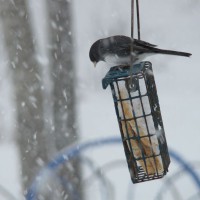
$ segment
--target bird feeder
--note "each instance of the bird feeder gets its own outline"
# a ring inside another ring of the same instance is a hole
[[[170,160],[162,119],[157,93],[151,62],[142,62],[131,67],[121,66],[112,67],[105,77],[102,81],[103,89],[106,89],[110,85],[114,102],[115,109],[119,126],[124,149],[131,177],[133,183],[138,183],[162,178],[168,171]]]

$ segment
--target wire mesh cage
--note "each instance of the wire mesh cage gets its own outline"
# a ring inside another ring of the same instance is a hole
[[[131,67],[120,66],[112,67],[105,77],[102,81],[103,88],[106,89],[108,85],[110,85],[114,102],[117,117],[121,134],[123,144],[128,165],[131,177],[133,183],[137,183],[161,178],[168,172],[168,168],[170,163],[170,159],[167,146],[160,108],[158,99],[156,86],[152,69],[152,66],[150,62],[142,62]]]

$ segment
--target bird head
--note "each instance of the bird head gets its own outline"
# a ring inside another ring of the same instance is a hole
[[[96,41],[91,47],[89,53],[90,60],[94,63],[94,67],[96,67],[96,65],[101,59],[100,60],[99,47],[99,42],[101,41]]]

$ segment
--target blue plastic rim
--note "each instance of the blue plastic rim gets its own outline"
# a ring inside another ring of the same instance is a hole
[[[46,171],[50,171],[49,170],[53,172],[55,170],[61,165],[68,162],[69,160],[78,156],[83,152],[87,150],[92,149],[108,146],[113,145],[122,145],[120,137],[110,137],[108,138],[100,139],[88,142],[83,143],[78,145],[75,145],[69,148],[67,148],[56,156],[53,160],[48,163],[38,174],[28,190],[26,197],[27,200],[36,200],[37,196],[38,188],[39,183],[38,178],[43,179],[41,178],[45,175]],[[196,171],[177,153],[173,150],[169,149],[170,156],[189,174],[198,190],[200,191],[200,178]]]
[[[112,67],[103,79],[102,81],[102,85],[103,89],[106,89],[111,82],[113,82],[114,79],[117,79],[130,76],[130,67],[127,66],[123,67],[119,66],[116,66]],[[148,62],[142,62],[137,64],[136,64],[132,66],[131,71],[132,74],[136,74],[140,72],[145,66],[146,65],[150,63]]]

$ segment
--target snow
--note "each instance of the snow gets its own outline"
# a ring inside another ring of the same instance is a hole
[[[21,172],[18,148],[14,142],[7,142],[5,143],[0,143],[0,158],[1,162],[0,171],[0,199],[2,200],[13,199],[11,198],[7,198],[11,195],[16,199],[22,199],[22,190],[20,182],[21,182]],[[2,194],[5,194],[1,192],[1,186],[6,191],[5,195]],[[8,192],[9,194],[9,195],[7,194]]]
[[[13,133],[16,128],[16,124],[15,121],[16,117],[13,87],[12,78],[12,73],[8,69],[8,58],[7,53],[5,47],[4,36],[2,32],[0,34],[0,75],[0,117],[1,121],[0,126],[0,158],[1,162],[0,167],[0,199],[4,200],[8,199],[21,199],[22,195],[21,181],[20,162],[18,148],[14,141],[16,137]],[[0,28],[2,31],[2,25],[0,20]]]
[[[149,57],[149,61],[153,62],[153,68],[162,114],[168,146],[179,154],[190,163],[199,159],[200,146],[199,144],[200,134],[199,136],[200,125],[198,121],[200,108],[199,104],[200,100],[199,88],[200,90],[198,58],[200,39],[200,29],[197,22],[200,16],[199,9],[200,5],[197,1],[192,3],[188,1],[172,1],[156,0],[152,3],[151,1],[140,1],[141,9],[141,35],[142,39],[163,48],[176,50],[187,51],[193,54],[191,58],[187,58],[161,55]],[[74,1],[76,40],[76,52],[78,52],[76,59],[79,84],[79,88],[77,98],[81,99],[78,110],[79,114],[80,129],[83,142],[91,139],[108,137],[111,135],[120,136],[110,89],[108,88],[105,92],[101,87],[101,80],[105,75],[109,68],[103,63],[99,63],[94,70],[88,55],[90,46],[98,39],[118,34],[130,35],[130,2],[117,0],[113,1],[88,0],[86,4],[85,1]],[[128,193],[135,199],[154,199],[166,178],[171,177],[179,167],[173,159],[169,168],[169,172],[165,179],[137,185],[132,185],[127,188],[130,182],[130,176],[126,165],[120,170],[112,174],[110,171],[108,175],[115,189],[115,199],[126,199]],[[125,160],[124,152],[122,146],[115,149],[110,148],[96,152],[88,152],[87,156],[89,155],[95,162],[101,166],[107,162],[119,159]],[[194,195],[197,191],[191,179],[185,179],[183,174],[178,183],[176,183],[182,195],[186,199]],[[96,189],[87,192],[87,199],[92,199],[94,194],[98,189]],[[170,191],[163,195],[163,199],[174,199]],[[119,24],[123,21],[123,25]],[[134,192],[127,191],[128,189]]]
[[[200,136],[199,132],[200,128],[199,118],[200,106],[199,56],[200,48],[200,30],[199,26],[200,12],[199,13],[200,5],[199,1],[158,0],[150,1],[145,0],[140,2],[141,8],[141,35],[142,39],[153,44],[157,44],[160,48],[187,51],[193,54],[191,58],[160,55],[149,58],[153,65],[153,70],[157,87],[159,99],[166,136],[169,148],[177,152],[190,163],[200,160],[199,151],[200,153]],[[110,89],[102,90],[101,81],[109,69],[105,63],[99,63],[95,69],[88,56],[90,45],[98,39],[113,35],[119,34],[130,35],[130,1],[126,0],[112,0],[108,1],[96,0],[89,0],[85,1],[77,0],[72,1],[74,14],[74,31],[70,31],[66,34],[72,35],[75,32],[74,38],[75,46],[74,56],[76,64],[77,80],[77,99],[78,105],[77,109],[81,142],[112,136],[118,137],[120,134],[111,93]],[[20,160],[17,145],[13,142],[14,138],[12,134],[15,128],[15,109],[11,77],[7,69],[7,57],[4,45],[4,40],[1,33],[0,38],[0,112],[1,122],[0,126],[1,130],[0,157],[1,162],[0,169],[0,185],[13,195],[17,199],[22,199]],[[129,172],[125,160],[124,151],[122,145],[100,148],[93,151],[87,151],[83,155],[89,157],[108,179],[115,197],[109,199],[121,200],[122,199],[154,199],[164,184],[164,181],[175,174],[179,168],[178,164],[172,159],[168,175],[164,179],[135,185],[131,184]],[[49,97],[50,95],[52,86],[49,77],[48,64],[50,60],[47,49],[51,48],[48,43],[49,38],[48,31],[45,22],[47,15],[46,10],[41,11],[45,6],[45,1],[38,2],[30,0],[30,13],[34,7],[40,13],[37,17],[43,15],[42,18],[34,20],[32,25],[36,36],[40,39],[37,41],[37,53],[38,62],[44,66],[42,76],[36,74],[37,78],[42,80],[46,77],[43,87],[49,89]],[[172,181],[177,187],[182,197],[186,199],[197,193],[197,189],[189,176],[182,173],[180,177]],[[85,193],[87,200],[94,199],[101,199],[101,192],[98,184],[89,181],[85,188]],[[121,161],[123,164],[114,163],[112,168],[108,170],[104,170],[103,166],[114,161]],[[172,192],[168,191],[163,195],[163,199],[173,200]],[[43,167],[44,162],[38,157],[37,163]],[[86,180],[89,176],[85,168],[84,169],[84,176]],[[43,28],[35,30],[38,22]],[[44,118],[52,121],[50,110],[50,115]],[[33,97],[32,99],[33,106],[37,106]],[[25,102],[21,102],[21,107],[26,106]],[[1,200],[7,199],[4,195],[0,197]],[[67,101],[66,94],[63,90],[63,95]],[[54,21],[50,25],[56,28]],[[37,132],[33,136],[37,141]],[[15,62],[11,64],[15,69]],[[195,170],[200,174],[199,168]],[[58,30],[62,30],[61,26]]]

